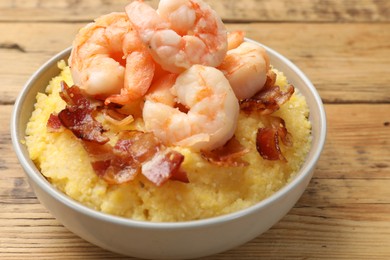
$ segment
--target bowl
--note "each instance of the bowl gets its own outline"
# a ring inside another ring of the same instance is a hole
[[[230,214],[202,220],[172,223],[159,223],[136,221],[99,212],[89,208],[77,202],[58,190],[45,179],[31,160],[23,142],[27,123],[32,113],[37,92],[43,92],[51,78],[58,75],[57,61],[65,59],[69,56],[71,48],[66,49],[56,55],[35,72],[25,85],[17,99],[15,104],[11,121],[11,135],[14,148],[30,184],[39,200],[52,214],[60,222],[72,232],[89,242],[108,250],[124,255],[149,259],[180,259],[195,258],[214,254],[228,250],[252,240],[267,230],[280,220],[294,205],[303,193],[310,180],[324,145],[326,134],[326,118],[322,101],[315,88],[306,76],[290,61],[272,49],[265,46],[270,58],[271,64],[286,75],[289,80],[306,98],[310,111],[310,119],[312,126],[312,145],[303,165],[293,180],[271,196],[248,208]]]

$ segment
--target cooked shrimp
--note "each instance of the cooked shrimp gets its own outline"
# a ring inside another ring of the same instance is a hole
[[[244,42],[236,48],[228,51],[223,63],[218,67],[224,74],[228,80],[237,98],[241,100],[251,97],[256,93],[261,90],[265,83],[267,78],[266,75],[269,69],[269,58],[264,48],[256,44],[248,42]]]
[[[228,45],[227,49],[230,50],[237,48],[240,44],[244,42],[244,37],[245,33],[242,31],[232,31],[227,34],[227,39]]]
[[[239,112],[239,108],[238,101],[228,82],[223,73],[215,68],[198,65],[194,65],[179,75],[173,85],[169,84],[162,84],[162,87],[152,87],[158,91],[157,96],[154,91],[147,95],[143,110],[143,116],[146,130],[151,131],[163,142],[167,145],[172,145],[188,147],[195,150],[211,150],[221,146],[227,142],[233,135],[235,131]],[[186,108],[187,111],[180,111],[171,100]],[[169,97],[160,98],[163,93]],[[167,79],[166,83],[172,79]]]
[[[120,94],[116,94],[112,95],[105,100],[106,105],[111,102],[120,104],[124,104],[142,97],[146,93],[150,86],[153,79],[155,68],[154,62],[145,45],[144,46],[139,38],[137,33],[133,30],[126,35],[123,44],[124,53],[127,53],[126,61],[126,65],[124,81],[124,85],[121,89]]]
[[[173,107],[176,103],[175,99],[176,99],[174,95],[171,92],[171,88],[175,83],[178,76],[178,74],[169,73],[162,76],[156,81],[151,86],[147,95],[147,99],[150,101],[157,103],[162,103],[169,106]]]
[[[161,65],[163,69],[175,73],[179,73],[195,64],[200,64],[214,67],[220,65],[226,55],[227,47],[227,34],[224,25],[214,10],[201,0],[161,0],[158,7],[157,11],[145,3],[141,0],[135,0],[125,8],[131,22],[138,32],[144,43],[148,46],[155,61]]]
[[[73,48],[69,60],[72,76],[75,84],[86,91],[90,95],[97,95],[101,97],[106,97],[106,103],[114,102],[120,104],[124,104],[140,97],[146,93],[153,77],[154,65],[152,58],[140,40],[138,34],[133,30],[129,21],[125,13],[112,13],[100,17],[80,30],[73,43]]]

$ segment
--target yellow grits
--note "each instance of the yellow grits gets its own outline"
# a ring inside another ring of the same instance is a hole
[[[47,121],[51,112],[60,112],[65,106],[65,102],[59,97],[60,81],[65,80],[69,86],[73,84],[69,69],[64,62],[60,62],[59,66],[62,70],[61,74],[53,79],[47,87],[46,92],[37,94],[37,100],[33,114],[27,126],[26,135],[26,142],[30,156],[46,178],[57,188],[72,198],[89,207],[103,212],[132,219],[159,222],[187,221],[208,218],[240,210],[250,206],[269,196],[288,183],[300,168],[310,148],[311,142],[311,125],[308,119],[309,111],[304,97],[296,91],[289,101],[273,114],[285,119],[287,130],[292,134],[293,146],[287,147],[280,143],[282,151],[288,162],[264,160],[256,150],[255,137],[258,128],[263,126],[260,116],[254,114],[248,115],[241,112],[235,137],[251,151],[242,158],[249,162],[249,166],[241,167],[221,167],[211,164],[202,158],[199,154],[183,148],[176,148],[186,157],[181,167],[187,172],[190,183],[184,183],[170,180],[160,187],[157,187],[146,179],[142,174],[138,174],[135,180],[125,184],[117,185],[109,185],[97,176],[90,165],[89,156],[77,138],[68,130],[57,133],[49,133],[46,128]],[[277,85],[283,86],[287,85],[287,80],[282,73],[277,72]],[[142,129],[143,120],[137,120],[127,127],[129,129]]]

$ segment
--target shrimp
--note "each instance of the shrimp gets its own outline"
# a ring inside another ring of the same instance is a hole
[[[176,80],[167,76],[162,81],[158,87],[152,86],[155,91],[146,95],[146,99],[143,110],[143,116],[146,130],[153,132],[165,145],[173,145],[187,147],[196,151],[203,150],[212,150],[225,144],[233,135],[236,129],[239,112],[239,105],[236,97],[223,73],[215,68],[201,65],[194,65],[179,75]],[[181,111],[178,107],[182,106],[187,111]]]
[[[164,70],[175,73],[179,73],[195,64],[200,64],[215,67],[221,64],[226,54],[227,48],[227,33],[224,25],[214,10],[201,0],[161,0],[157,10],[155,10],[141,0],[135,0],[126,7],[126,12],[132,24],[139,34],[143,42],[148,46],[155,61],[161,65]]]
[[[100,17],[80,30],[73,43],[73,48],[69,60],[69,62],[74,83],[84,89],[87,94],[106,98],[105,103],[107,104],[111,102],[123,104],[141,97],[147,92],[153,78],[154,68],[154,62],[146,47],[142,43],[137,33],[133,30],[131,25],[125,13],[112,13]]]
[[[236,48],[228,51],[223,63],[218,67],[224,74],[228,80],[237,98],[241,100],[252,97],[256,93],[261,90],[265,83],[267,78],[267,74],[270,64],[269,58],[264,48],[256,44],[248,42],[244,42]]]
[[[228,48],[226,49],[231,50],[237,48],[240,44],[244,42],[244,37],[245,33],[242,31],[234,31],[227,34],[227,36]]]

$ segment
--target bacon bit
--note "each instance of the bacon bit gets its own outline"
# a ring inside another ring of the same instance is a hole
[[[92,102],[87,96],[83,94],[80,88],[76,86],[69,87],[65,82],[61,82],[62,90],[59,95],[67,104],[66,108],[61,111],[57,116],[51,115],[48,122],[48,126],[55,129],[59,126],[63,125],[67,129],[71,130],[74,135],[80,139],[84,147],[91,159],[91,165],[97,175],[110,184],[122,184],[133,180],[141,171],[152,182],[157,186],[161,186],[165,182],[170,179],[188,183],[189,181],[186,173],[180,169],[184,156],[178,152],[172,150],[168,150],[152,133],[145,133],[138,131],[130,131],[122,132],[117,142],[114,146],[108,145],[109,138],[103,135],[104,129],[100,122],[95,120],[94,115],[103,102]],[[109,117],[121,123],[128,118],[112,108],[105,107],[104,109]]]
[[[103,144],[101,144],[94,142],[89,141],[81,140],[81,142],[84,148],[90,157],[92,162],[102,161],[106,161],[111,160],[113,152],[112,146],[107,143]]]
[[[85,149],[88,153],[91,159],[91,164],[96,174],[105,181],[110,184],[119,184],[127,182],[133,180],[140,170],[140,166],[138,162],[134,161],[130,154],[126,156],[122,153],[118,153],[113,147],[108,144],[99,144],[94,142],[84,141],[82,143]]]
[[[279,86],[275,85],[276,81],[276,73],[269,71],[266,82],[263,88],[257,93],[253,97],[240,101],[240,109],[248,113],[254,112],[255,111],[264,116],[266,127],[260,128],[258,129],[256,137],[256,146],[257,150],[262,157],[267,160],[279,160],[287,162],[281,151],[279,144],[279,137],[285,146],[291,146],[292,144],[291,136],[288,132],[283,119],[269,115],[276,111],[290,99],[295,90],[293,85],[288,85],[283,93]]]
[[[278,134],[282,141],[284,145],[288,146],[292,146],[292,139],[290,134],[287,130],[285,122],[282,118],[274,116],[270,116],[268,117],[267,118],[267,124],[268,124],[272,127],[278,130]]]
[[[190,182],[188,178],[187,173],[180,168],[176,169],[178,170],[172,172],[172,174],[170,178],[172,180],[174,180],[185,183],[189,183]]]
[[[165,151],[161,151],[155,154],[153,158],[142,165],[142,174],[157,186],[160,186],[174,175],[176,180],[183,180],[184,182],[188,182],[187,175],[183,176],[183,172],[179,172],[180,166],[184,159],[183,155],[176,151],[171,150],[167,152]],[[179,174],[173,174],[177,172]]]
[[[270,70],[268,71],[266,77],[267,75],[266,83],[265,81],[264,87],[271,87],[275,85],[276,81],[277,75],[274,71]]]
[[[256,140],[256,146],[257,150],[264,159],[269,160],[277,160],[286,161],[285,157],[282,155],[279,144],[279,137],[277,129],[271,128],[272,127],[267,127],[265,128],[259,128],[257,133]]]
[[[150,159],[162,148],[159,140],[151,133],[146,133],[134,130],[134,131],[123,132],[120,138],[117,142],[114,148],[114,152],[120,156],[125,157],[130,157],[139,163],[142,163]]]
[[[184,159],[183,155],[175,151],[167,151],[157,139],[150,133],[145,133],[135,130],[122,133],[121,137],[113,147],[107,144],[98,144],[93,142],[83,141],[84,147],[89,154],[91,159],[91,165],[98,176],[110,184],[119,184],[131,181],[141,172],[152,182],[159,187],[169,179],[176,180],[189,183],[186,173],[180,169],[181,164]]]
[[[81,109],[92,110],[101,105],[102,103],[97,101],[93,102],[89,99],[87,97],[78,86],[74,85],[71,87],[68,86],[65,81],[61,81],[61,92],[59,93],[61,97],[67,104],[67,108],[72,111],[74,110]]]
[[[51,113],[47,122],[47,128],[48,132],[54,133],[55,132],[61,132],[63,129],[62,124],[59,118],[58,119],[58,115],[56,115],[52,113],[52,115]]]
[[[283,155],[280,148],[279,143],[279,136],[283,143],[287,146],[291,146],[292,142],[291,137],[286,128],[284,120],[278,117],[270,116],[268,122],[269,126],[263,128],[259,128],[257,133],[256,140],[256,146],[257,150],[262,157],[267,160],[280,160],[286,162],[288,161]]]
[[[103,144],[109,141],[109,138],[103,135],[104,130],[102,125],[94,119],[93,114],[94,110],[96,110],[96,104],[92,104],[88,98],[81,92],[80,88],[76,86],[68,87],[66,83],[63,81],[61,82],[62,90],[60,93],[61,98],[67,103],[66,108],[61,111],[58,116],[63,126],[72,131],[75,136],[83,140],[95,142]]]
[[[180,109],[178,110],[184,113],[188,113],[189,112],[189,108],[186,106],[180,103],[177,103],[173,106],[178,109]]]
[[[201,151],[201,156],[209,162],[219,166],[232,167],[247,166],[248,162],[244,161],[241,157],[249,151],[247,148],[246,148],[233,136],[226,144],[221,147],[215,149],[210,151]]]
[[[109,184],[119,184],[128,182],[134,179],[138,172],[140,167],[132,167],[128,165],[125,165],[119,161],[114,159],[114,160],[92,162],[91,164],[95,172],[98,176],[104,180]]]
[[[109,184],[120,184],[128,182],[134,180],[136,176],[139,172],[140,168],[138,164],[134,164],[130,161],[124,162],[116,157],[115,156],[112,160],[108,161],[99,161],[91,163],[93,168],[98,176],[105,180]]]
[[[272,113],[279,109],[282,104],[286,103],[290,99],[294,92],[294,86],[290,84],[287,87],[285,92],[281,91],[280,87],[275,84],[276,74],[272,72],[267,75],[267,80],[263,88],[257,93],[253,97],[240,101],[240,109],[246,112],[259,111],[263,115],[267,115]]]

